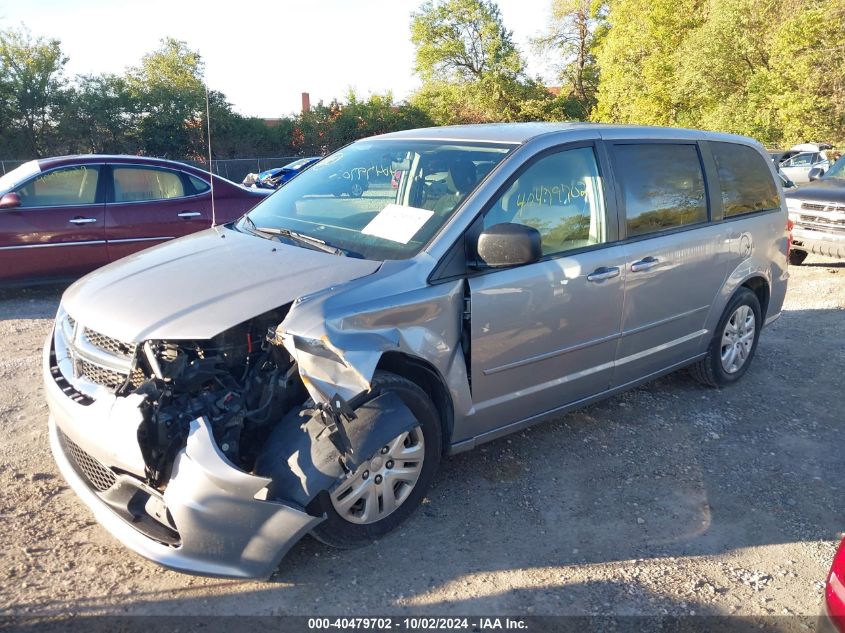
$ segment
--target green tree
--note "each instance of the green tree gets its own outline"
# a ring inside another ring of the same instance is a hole
[[[828,140],[845,144],[845,17],[845,0],[828,0],[822,4],[805,0],[785,0],[781,6],[779,19],[772,20],[771,47],[768,76],[772,87],[772,99],[776,106],[782,141],[790,144],[810,140]]]
[[[845,65],[841,64],[845,50],[845,0],[828,0],[822,4],[808,0],[625,0],[610,0],[609,27],[599,46],[597,57],[601,70],[595,119],[631,123],[687,126],[745,134],[772,146],[786,146],[806,140],[845,141]]]
[[[175,158],[189,157],[199,159],[206,155],[204,130],[206,89],[203,78],[204,64],[199,53],[189,48],[185,42],[170,38],[165,38],[158,49],[144,56],[140,65],[127,71],[127,80],[130,90],[140,106],[139,139],[140,148],[145,154]],[[215,98],[216,113],[227,108],[224,97],[218,94]]]
[[[58,118],[56,132],[56,151],[63,153],[132,153],[137,151],[138,142],[137,133],[139,105],[123,78],[112,74],[77,76],[65,94]]]
[[[661,125],[675,125],[679,113],[686,107],[675,88],[678,59],[676,52],[688,36],[702,23],[701,0],[610,0],[607,21],[607,31],[596,50],[596,58],[601,71],[598,87],[597,105],[593,117],[601,121]]]
[[[606,16],[606,4],[601,0],[552,0],[551,9],[551,23],[543,34],[532,41],[538,52],[557,54],[561,61],[557,65],[562,86],[564,110],[579,119],[587,119],[596,105],[596,95],[599,77],[599,69],[595,54],[597,43],[604,31],[604,20]]]
[[[35,38],[25,29],[9,29],[0,31],[0,86],[0,97],[5,105],[3,115],[9,126],[19,132],[23,140],[24,149],[30,156],[42,156],[48,151],[57,102],[61,101],[65,83],[63,72],[67,59],[62,53],[58,39]]]
[[[512,40],[512,33],[505,28],[497,5],[489,0],[429,0],[412,16],[411,29],[411,40],[416,47],[416,70],[425,82],[437,79],[456,82],[478,80],[488,76],[516,78],[524,72],[524,63]]]
[[[320,102],[309,111],[294,119],[293,144],[298,153],[307,155],[327,153],[356,140],[378,134],[430,125],[431,121],[425,113],[415,106],[395,103],[391,94],[375,94],[362,101],[351,89],[344,101],[334,100],[327,104]]]
[[[505,28],[497,5],[492,0],[428,0],[411,18],[411,40],[416,48],[415,69],[423,81],[423,87],[412,97],[412,103],[428,113],[436,123],[473,122],[505,120],[521,120],[525,118],[524,104],[552,98],[538,82],[526,78],[524,61],[513,41],[512,33]]]

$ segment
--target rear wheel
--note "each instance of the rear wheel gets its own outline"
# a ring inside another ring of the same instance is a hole
[[[420,423],[410,430],[393,438],[365,461],[330,493],[322,492],[312,503],[308,510],[313,514],[325,514],[327,518],[313,530],[314,537],[332,546],[349,548],[365,544],[390,532],[411,515],[426,494],[440,461],[441,449],[441,424],[436,408],[426,393],[414,383],[395,374],[378,371],[372,381],[373,388],[396,393]]]
[[[789,261],[790,265],[800,265],[804,262],[808,255],[806,251],[791,249],[789,255]]]
[[[719,323],[705,357],[690,367],[690,372],[695,379],[709,386],[718,387],[726,386],[739,380],[748,369],[757,347],[762,320],[759,301],[755,293],[744,286],[737,292],[729,303]]]
[[[349,193],[350,197],[358,198],[362,196],[364,191],[363,186],[357,182],[352,184]]]

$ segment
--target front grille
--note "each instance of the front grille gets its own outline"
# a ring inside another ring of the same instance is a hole
[[[835,204],[825,204],[805,202],[801,204],[801,210],[816,211],[839,212],[845,212],[845,205]]]
[[[80,376],[95,384],[101,385],[113,391],[122,386],[126,381],[127,375],[118,371],[103,367],[90,362],[82,358],[78,358],[78,365]],[[135,389],[143,383],[145,378],[142,370],[136,368],[130,376],[129,385]]]
[[[106,491],[116,483],[116,477],[113,472],[90,455],[59,430],[58,431],[60,442],[76,471],[85,478],[91,487],[100,492]]]
[[[134,354],[136,348],[135,344],[123,342],[119,340],[105,335],[86,327],[83,330],[83,335],[88,342],[94,346],[113,355],[131,358]]]
[[[845,231],[845,217],[842,219],[833,219],[826,217],[807,215],[802,214],[796,223],[798,225],[809,229],[822,230],[826,230],[838,233]]]

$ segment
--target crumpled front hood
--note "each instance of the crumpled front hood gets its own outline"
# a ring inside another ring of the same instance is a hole
[[[785,198],[790,199],[805,200],[821,202],[832,202],[845,203],[845,180],[836,178],[818,180],[791,191],[785,193]]]
[[[224,228],[218,227],[163,244],[107,265],[74,283],[63,295],[63,307],[74,319],[91,329],[126,342],[139,342],[150,339],[207,339],[254,316],[288,303],[302,296],[375,272],[382,262],[343,257],[286,244]]]

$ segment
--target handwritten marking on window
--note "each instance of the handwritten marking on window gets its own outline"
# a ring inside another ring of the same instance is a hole
[[[355,181],[364,180],[369,180],[372,176],[379,177],[381,176],[392,177],[393,174],[389,166],[375,165],[368,167],[358,167],[345,171],[341,174],[344,179]]]
[[[526,192],[521,190],[518,194],[516,202],[518,209],[531,204],[542,206],[550,206],[571,204],[575,200],[581,198],[585,198],[587,194],[587,187],[585,181],[576,181],[568,185],[562,183],[548,187],[544,185],[537,186]]]

